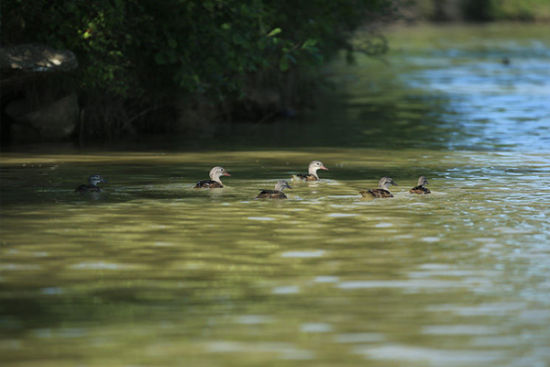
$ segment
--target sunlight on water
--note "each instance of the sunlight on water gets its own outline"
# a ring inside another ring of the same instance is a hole
[[[547,93],[541,88],[530,89],[531,96],[523,95],[527,83],[535,83],[535,76],[516,82],[498,65],[495,73],[487,63],[475,61],[467,46],[451,54],[462,61],[449,65],[445,61],[446,50],[433,50],[423,55],[397,53],[389,60],[408,69],[399,77],[413,81],[403,93],[411,95],[421,86],[428,108],[399,95],[399,109],[370,95],[347,95],[337,117],[343,126],[333,125],[332,115],[325,116],[328,131],[314,135],[316,144],[323,145],[325,132],[346,140],[349,144],[297,147],[290,138],[281,148],[236,145],[231,149],[195,152],[164,150],[141,152],[104,152],[44,151],[1,154],[0,300],[0,356],[3,366],[347,366],[545,366],[550,358],[550,157],[546,142],[548,107],[541,104]],[[305,170],[312,159],[321,159],[330,170],[321,172],[319,183],[293,183],[286,200],[256,200],[259,190],[273,187],[277,180]],[[526,55],[519,60],[513,55],[509,73],[538,68],[537,62],[527,60],[530,51],[549,67],[548,47],[537,44],[536,48],[504,49]],[[191,187],[216,164],[222,164],[233,176],[224,178],[225,189],[197,191]],[[363,199],[358,191],[375,187],[383,174],[396,180],[391,199]],[[109,180],[99,195],[78,195],[72,190],[96,171]],[[431,195],[409,195],[420,174],[429,178]],[[520,116],[527,116],[535,129],[513,128]],[[365,129],[359,118],[375,119],[370,134],[356,134]],[[545,70],[537,83],[547,85],[550,77]],[[424,118],[431,133],[415,124]],[[357,94],[366,90],[356,83]],[[384,88],[393,89],[394,78]]]

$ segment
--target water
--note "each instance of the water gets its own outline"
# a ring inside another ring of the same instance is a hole
[[[1,154],[0,300],[0,360],[3,366],[373,366],[547,366],[550,362],[550,172],[549,135],[550,45],[535,27],[513,32],[506,28],[475,28],[398,30],[389,35],[394,49],[384,62],[360,58],[352,69],[335,62],[330,72],[336,90],[318,113],[275,125],[237,125],[196,141],[190,150],[177,149],[177,140],[122,150],[106,149],[77,152],[67,147],[38,147],[28,151]],[[320,171],[321,183],[295,184],[286,201],[253,200],[261,188],[272,188],[276,180],[304,170],[312,159],[321,159],[331,171]],[[215,164],[223,164],[231,173],[223,190],[199,191],[191,188]],[[382,175],[389,175],[400,185],[392,188],[395,199],[363,201],[357,191],[374,186]],[[90,173],[101,173],[109,181],[98,197],[76,195],[73,191]],[[421,173],[430,179],[431,196],[413,196],[407,193]],[[508,67],[499,63],[504,54],[512,60]]]

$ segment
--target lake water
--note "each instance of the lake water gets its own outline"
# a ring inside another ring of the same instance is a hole
[[[4,366],[525,366],[541,367],[550,365],[550,75],[550,43],[542,26],[499,26],[396,29],[388,33],[392,50],[382,61],[359,56],[354,67],[337,61],[327,71],[333,90],[316,111],[276,124],[238,124],[194,140],[175,138],[130,148],[80,150],[41,146],[1,153],[0,267],[0,363]],[[308,161],[320,158],[330,170],[320,172],[321,182],[294,184],[287,201],[253,200],[261,188],[271,188],[277,180],[306,170]],[[224,178],[224,190],[195,190],[191,187],[215,165],[223,165],[233,176]],[[363,200],[357,191],[376,186],[380,176],[392,176],[399,186],[392,187],[393,199]],[[100,173],[109,181],[100,196],[82,196],[72,192],[91,173]],[[407,193],[421,174],[429,178],[432,195],[420,196]]]

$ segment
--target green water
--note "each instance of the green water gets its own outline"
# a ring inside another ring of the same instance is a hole
[[[550,43],[541,36],[540,26],[515,29],[507,27],[397,30],[389,35],[394,48],[384,62],[362,58],[351,68],[337,62],[328,71],[335,91],[316,111],[282,123],[225,127],[191,142],[179,137],[136,146],[77,151],[69,147],[31,147],[1,154],[0,269],[0,363],[5,366],[547,366],[550,362],[550,155]],[[312,159],[321,159],[330,171],[320,171],[321,183],[293,184],[286,201],[253,200],[261,188],[271,188],[277,180],[305,170]],[[226,188],[219,190],[195,190],[191,187],[215,165],[223,165],[233,176],[223,178]],[[383,174],[396,180],[393,199],[363,200],[357,191],[374,186]],[[109,181],[99,196],[82,196],[72,192],[91,173],[100,173]],[[418,196],[407,193],[421,173],[430,179],[431,196]],[[504,54],[512,60],[507,67],[499,62]]]

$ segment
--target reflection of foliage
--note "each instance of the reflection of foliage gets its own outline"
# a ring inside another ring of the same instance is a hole
[[[353,52],[358,52],[364,54],[368,56],[379,56],[384,54],[388,51],[389,47],[387,39],[381,34],[373,34],[369,32],[360,32],[351,40],[350,45],[351,46],[347,54],[347,59],[349,63],[354,63]]]
[[[142,0],[53,1],[43,0],[12,0],[2,2],[3,27],[1,40],[5,44],[34,41],[43,42],[54,47],[71,49],[77,54],[81,66],[79,80],[82,88],[88,91],[102,91],[122,97],[138,97],[150,90],[169,94],[171,89],[194,94],[198,93],[219,96],[241,91],[243,80],[242,76],[260,71],[284,72],[296,66],[313,66],[320,63],[342,46],[349,32],[365,21],[365,14],[384,14],[390,12],[391,0],[348,0],[336,1],[316,0],[304,2],[285,0],[170,0],[164,1]]]

